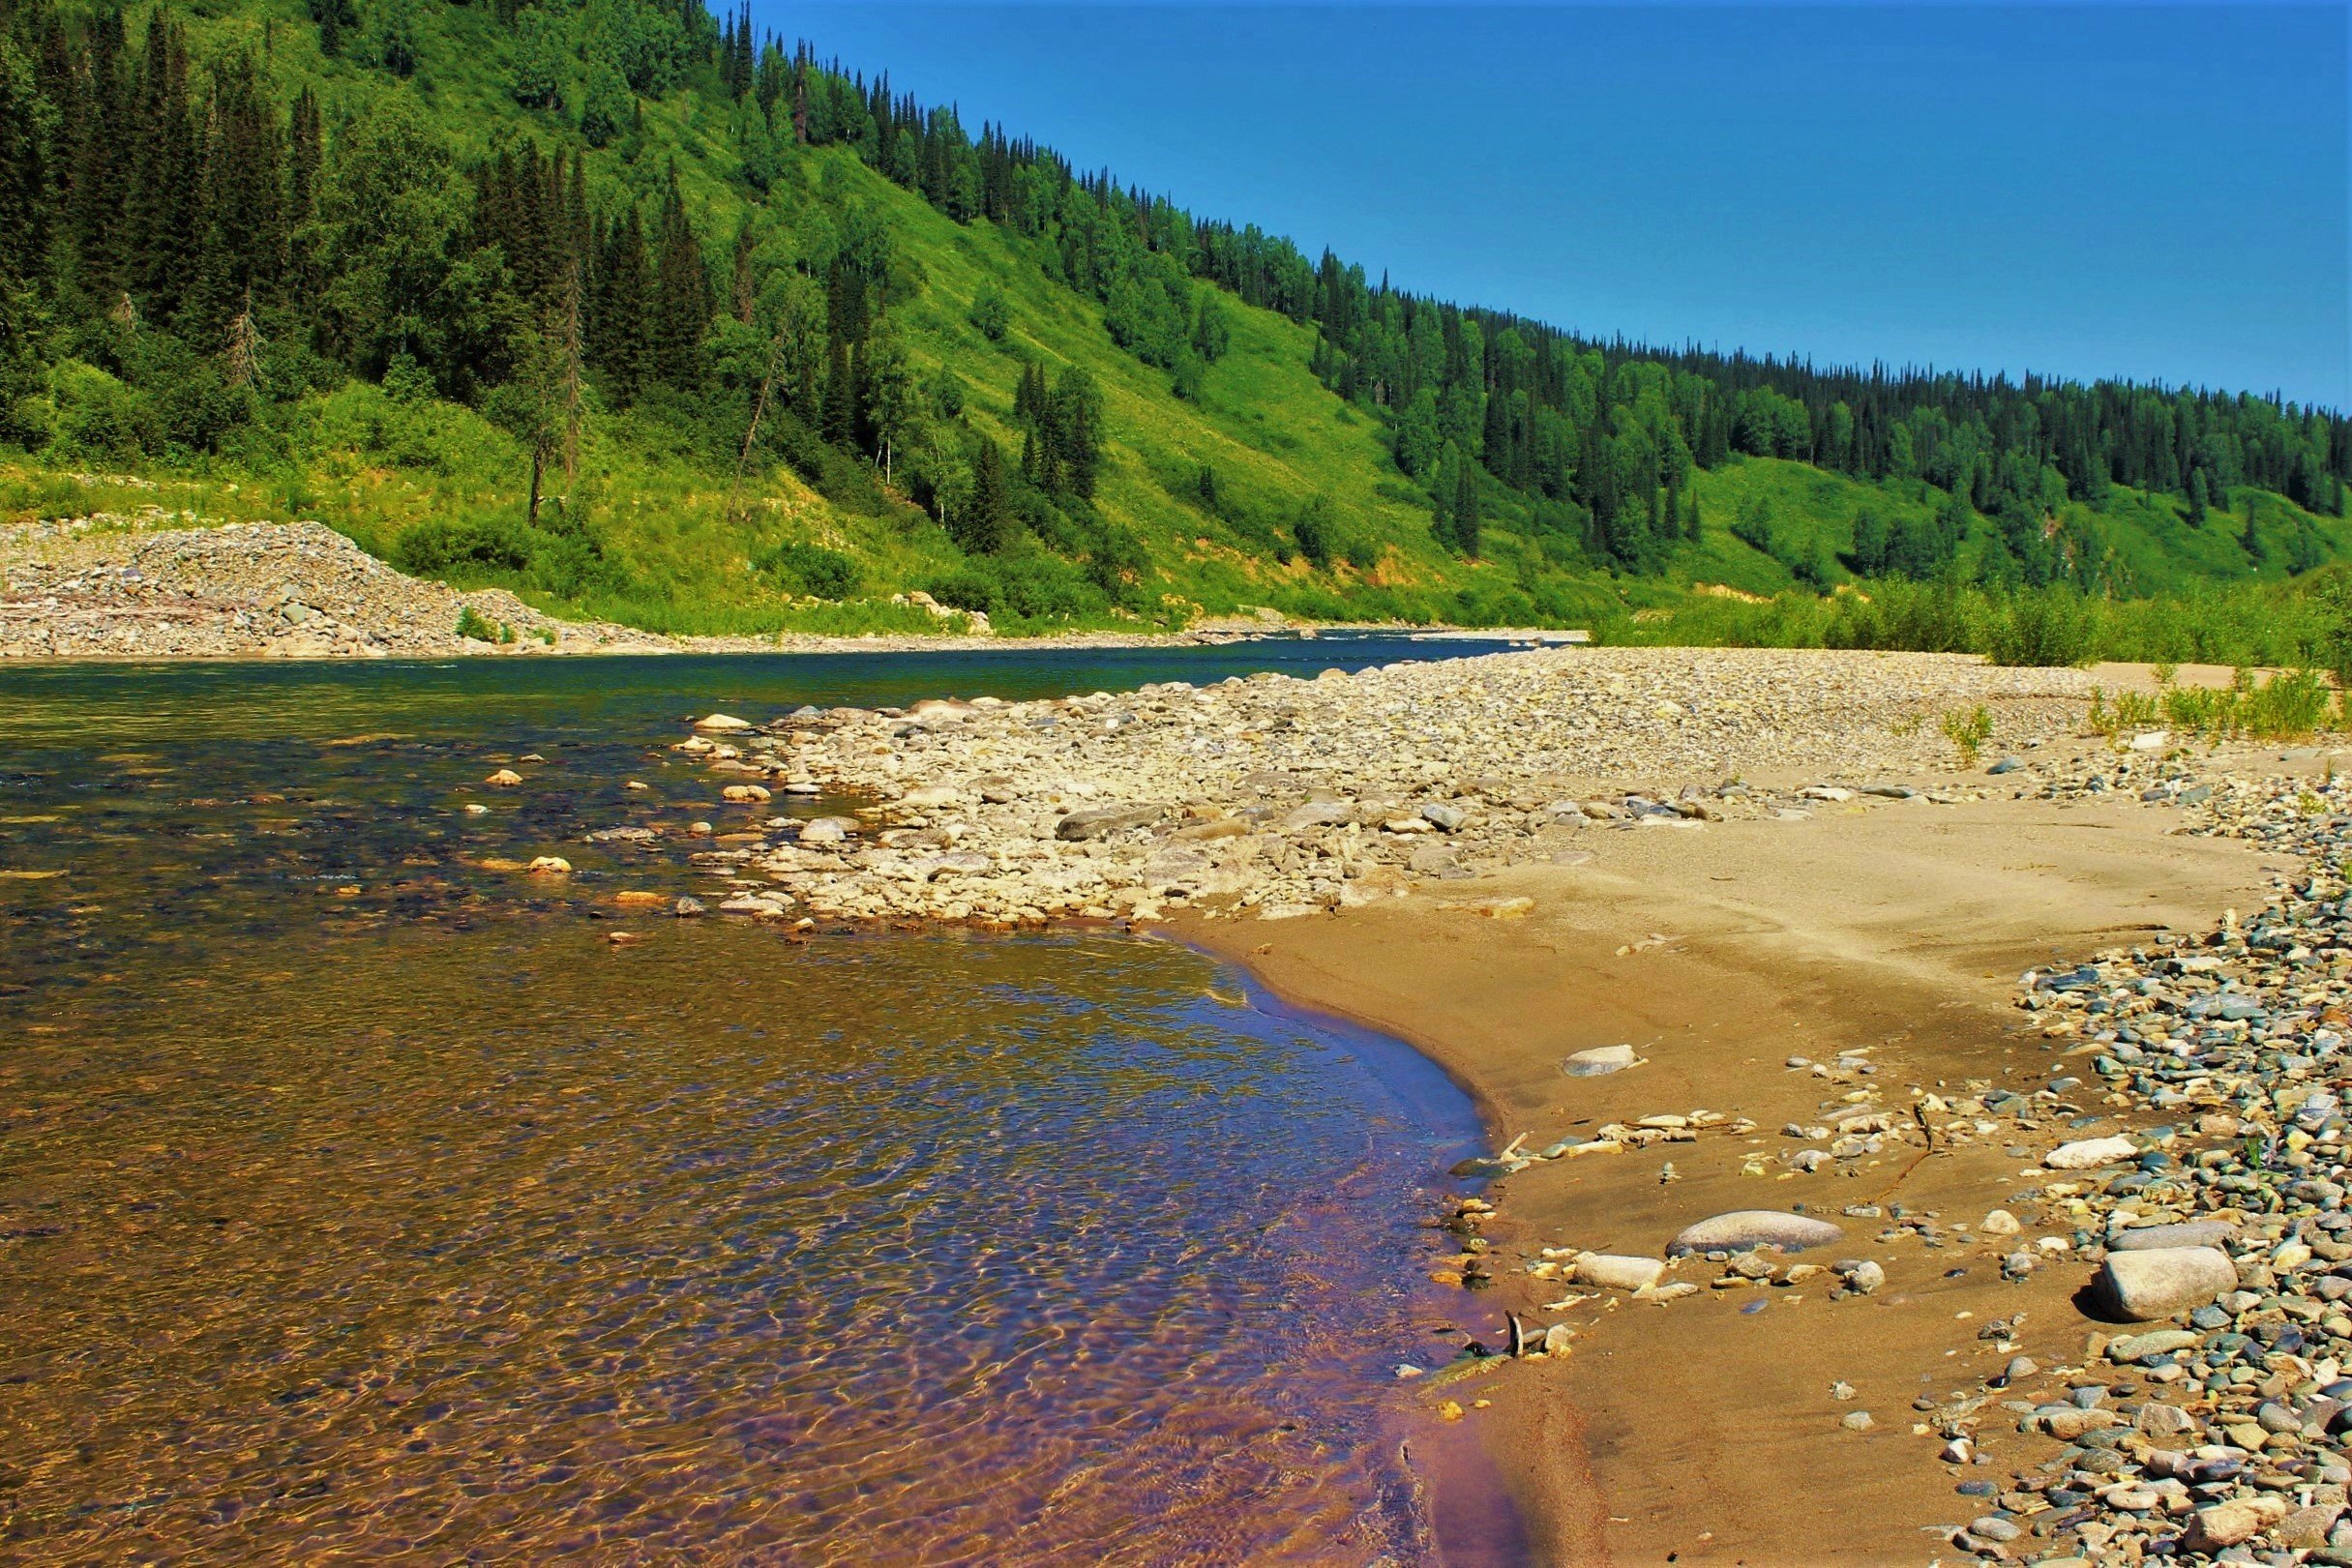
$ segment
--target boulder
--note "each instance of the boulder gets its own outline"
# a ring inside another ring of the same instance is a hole
[[[733,716],[714,712],[696,722],[696,727],[702,730],[723,732],[748,729],[753,726],[747,722]]]
[[[1624,1044],[1584,1050],[1572,1053],[1563,1060],[1563,1070],[1567,1076],[1580,1078],[1603,1076],[1621,1071],[1637,1064],[1634,1047]]]
[[[1773,1246],[1785,1251],[1799,1251],[1838,1241],[1844,1234],[1840,1228],[1828,1222],[1783,1211],[1766,1210],[1742,1210],[1717,1215],[1691,1225],[1675,1237],[1667,1250],[1669,1257],[1696,1253],[1743,1251],[1762,1246]]]
[[[2120,1317],[2132,1321],[2159,1320],[2209,1303],[2239,1286],[2235,1265],[2226,1254],[2210,1246],[2114,1252],[2104,1260],[2099,1282],[2101,1297]]]

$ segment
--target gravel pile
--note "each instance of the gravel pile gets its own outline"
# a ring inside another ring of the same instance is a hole
[[[1712,821],[1803,812],[1859,799],[1958,799],[1990,786],[1980,779],[1928,791],[1884,780],[1957,768],[1940,716],[1985,705],[2004,743],[2028,748],[2078,726],[2090,685],[2077,671],[1996,669],[1965,656],[1610,649],[1525,652],[1296,679],[1275,674],[1036,702],[926,701],[908,711],[808,710],[758,726],[733,721],[680,743],[727,782],[727,797],[750,817],[743,841],[698,857],[708,869],[736,871],[744,899],[830,916],[1008,921],[1155,914],[1172,907],[1276,918],[1359,903],[1524,861],[1581,855],[1577,842],[1593,830],[1699,830]],[[850,793],[881,802],[860,817],[763,820],[776,793]]]
[[[669,652],[676,641],[607,623],[570,623],[543,615],[502,589],[461,593],[445,585],[412,578],[368,555],[344,537],[315,522],[236,524],[217,527],[155,527],[161,517],[40,523],[0,531],[0,658],[276,656],[296,658],[424,656],[492,652]],[[461,614],[470,607],[487,637],[460,635]]]

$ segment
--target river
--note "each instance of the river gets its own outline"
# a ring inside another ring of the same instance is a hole
[[[1231,969],[1176,943],[1112,933],[790,932],[731,921],[633,921],[640,944],[612,945],[613,892],[688,893],[704,881],[680,856],[584,845],[586,828],[707,811],[709,777],[667,757],[683,715],[989,694],[1016,697],[1481,651],[1371,636],[1178,649],[307,665],[52,666],[0,669],[0,1513],[9,1553],[46,1561],[622,1560],[987,1563],[1509,1561],[1521,1547],[1491,1482],[1460,1438],[1416,1414],[1392,1368],[1443,1363],[1470,1330],[1458,1296],[1419,1283],[1433,1247],[1419,1221],[1479,1131],[1466,1099],[1394,1041],[1280,1008]],[[484,775],[531,756],[531,788],[487,793]],[[575,862],[568,877],[517,869],[549,852]]]

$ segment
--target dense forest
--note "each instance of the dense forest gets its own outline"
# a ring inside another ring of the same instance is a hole
[[[634,608],[755,591],[714,587],[688,539],[781,603],[923,584],[947,602],[1031,621],[1161,616],[1254,600],[1327,611],[1536,619],[1581,614],[1629,582],[1749,581],[1758,588],[1882,577],[2137,593],[2185,577],[2298,574],[2345,554],[2352,420],[2253,395],[1852,369],[1588,340],[1508,314],[1414,296],[1258,229],[1201,217],[996,127],[961,121],[693,0],[218,0],[191,11],[0,0],[0,442],[53,469],[107,463],[195,476],[255,476],[413,570],[512,581],[561,602]],[[670,538],[621,492],[633,483],[674,503]],[[413,504],[361,486],[404,463]]]

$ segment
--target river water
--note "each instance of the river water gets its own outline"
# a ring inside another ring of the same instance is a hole
[[[1462,1095],[1397,1043],[1275,1006],[1232,970],[1176,944],[1115,934],[819,933],[622,914],[610,895],[705,890],[676,852],[583,844],[586,828],[707,813],[714,785],[665,752],[685,714],[987,694],[1021,696],[1478,650],[1371,638],[1184,649],[902,656],[41,667],[0,670],[0,1554],[41,1561],[700,1560],[825,1563],[1468,1562],[1510,1559],[1520,1543],[1458,1434],[1420,1417],[1390,1369],[1442,1363],[1463,1340],[1462,1299],[1418,1283],[1433,1248],[1416,1225],[1478,1129]],[[515,870],[544,852],[573,860],[568,878]],[[508,763],[531,770],[522,790],[479,787]]]

